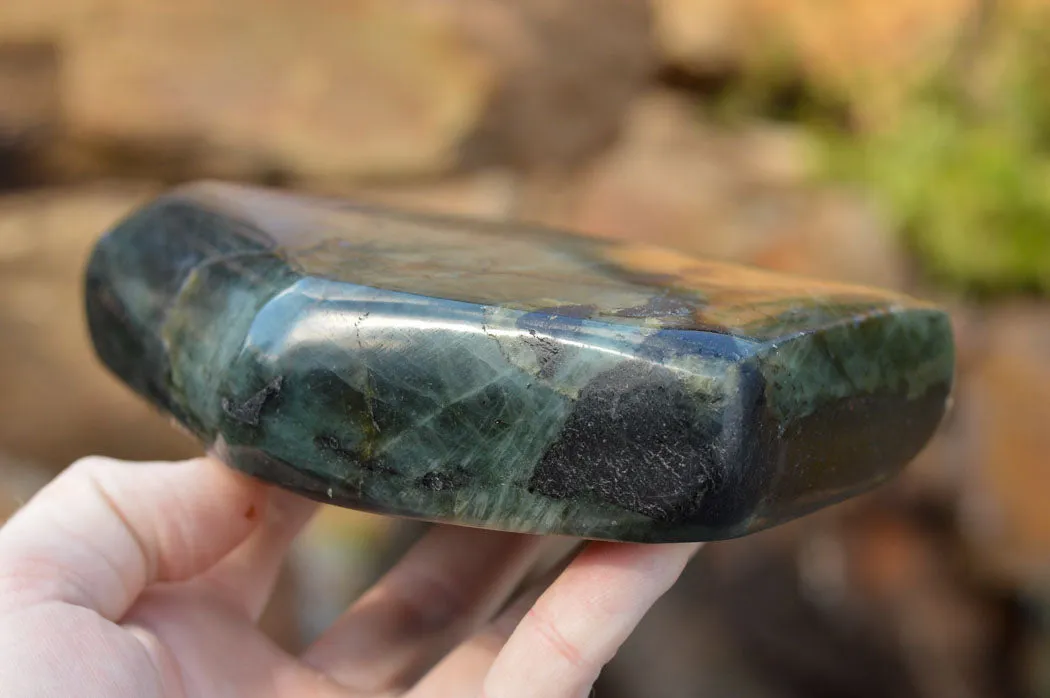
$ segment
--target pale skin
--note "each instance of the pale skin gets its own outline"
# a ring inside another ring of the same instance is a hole
[[[533,565],[545,538],[438,525],[299,657],[284,653],[256,628],[290,545],[317,506],[246,477],[208,458],[170,463],[129,463],[93,457],[74,464],[31,500],[0,531],[0,694],[6,697],[213,698],[229,696],[331,698],[585,698],[601,670],[656,600],[672,585],[698,546],[588,543],[553,582],[507,605],[505,601]]]

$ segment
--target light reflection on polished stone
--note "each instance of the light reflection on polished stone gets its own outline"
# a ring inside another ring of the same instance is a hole
[[[128,218],[99,242],[87,274],[87,311],[93,338],[102,360],[139,393],[171,413],[231,466],[322,501],[387,513],[499,529],[654,542],[732,537],[770,526],[874,487],[896,473],[922,447],[941,419],[952,384],[953,348],[947,315],[927,304],[887,292],[785,277],[698,260],[665,250],[585,239],[556,231],[396,212],[222,184],[197,184],[177,190]]]

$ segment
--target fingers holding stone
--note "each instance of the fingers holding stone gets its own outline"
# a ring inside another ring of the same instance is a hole
[[[283,563],[295,539],[308,523],[318,508],[318,504],[289,492],[271,487],[267,491],[267,506],[259,526],[238,548],[202,576],[201,583],[211,584],[234,605],[242,609],[251,620],[258,620],[273,592]]]
[[[498,610],[536,561],[547,538],[536,536],[440,526],[433,528],[388,574],[360,598],[303,656],[306,661],[349,688],[370,695],[404,689],[416,682],[429,668]]]
[[[478,692],[495,659],[521,620],[544,592],[560,575],[573,558],[572,553],[580,548],[580,541],[576,541],[574,545],[553,550],[550,560],[554,565],[541,570],[495,617],[478,629],[475,633],[446,656],[417,684],[407,693],[406,698],[458,698],[464,695],[473,696]]]
[[[674,583],[699,544],[657,545],[592,543],[576,558],[521,619],[493,663],[481,688],[481,695],[509,698],[541,695],[551,698],[581,698],[586,696],[601,670],[655,602]]]
[[[184,462],[128,463],[105,458],[88,458],[74,464],[46,487],[0,530],[0,607],[57,601],[88,607],[112,621],[121,618],[147,586],[157,581],[182,581],[203,573],[244,541],[259,524],[267,503],[264,486],[212,460],[203,458]]]

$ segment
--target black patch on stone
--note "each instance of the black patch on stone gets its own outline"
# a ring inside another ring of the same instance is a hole
[[[528,483],[529,490],[555,499],[595,499],[646,515],[663,524],[700,521],[714,525],[723,519],[736,521],[742,515],[739,502],[727,500],[736,485],[738,466],[722,443],[722,404],[704,404],[704,396],[687,388],[669,369],[643,361],[628,361],[597,376],[585,387],[556,443],[544,455]]]
[[[277,376],[259,391],[245,401],[238,404],[227,398],[222,399],[222,407],[225,413],[239,422],[252,426],[258,426],[262,410],[271,399],[277,397],[280,393],[283,381],[283,376]]]

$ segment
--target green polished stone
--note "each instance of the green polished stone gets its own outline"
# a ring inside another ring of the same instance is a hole
[[[372,511],[496,529],[652,542],[727,538],[768,527],[870,489],[897,473],[924,445],[942,418],[953,381],[953,344],[948,316],[930,305],[896,294],[721,265],[650,247],[593,240],[558,231],[415,214],[218,183],[181,187],[133,214],[100,239],[86,273],[87,316],[98,355],[119,377],[194,433],[212,453],[244,472],[319,500]]]

